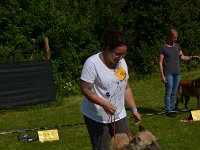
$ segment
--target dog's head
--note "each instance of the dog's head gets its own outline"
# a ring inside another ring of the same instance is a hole
[[[161,150],[161,148],[156,138],[153,134],[148,131],[146,131],[140,124],[139,128],[139,132],[135,135],[132,137],[124,133],[120,134],[116,134],[116,136],[112,138],[112,141],[111,150]]]
[[[161,148],[156,138],[151,132],[147,131],[146,131],[144,127],[140,125],[139,128],[139,133],[138,131],[137,135],[134,136],[130,143],[134,144],[137,149],[140,150],[161,150]]]

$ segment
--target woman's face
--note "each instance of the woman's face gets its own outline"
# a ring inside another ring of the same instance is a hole
[[[177,42],[178,36],[178,35],[179,34],[175,33],[170,36],[170,39],[173,43]]]
[[[110,63],[114,66],[116,66],[119,61],[126,56],[127,52],[127,45],[123,45],[116,47],[113,51],[109,51],[109,57],[108,58]]]

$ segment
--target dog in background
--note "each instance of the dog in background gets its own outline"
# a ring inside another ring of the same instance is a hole
[[[191,96],[196,97],[197,99],[197,108],[200,109],[200,78],[196,78],[198,79],[190,80],[181,80],[179,84],[179,86],[177,92],[177,96],[175,105],[175,109],[178,109],[178,106],[179,102],[184,103],[186,109],[188,109],[188,101],[189,101]],[[184,102],[185,100],[185,104]]]
[[[132,137],[129,135],[125,133],[116,134],[115,137],[112,138],[111,143],[111,150],[162,150],[156,138],[153,134],[148,131],[145,130],[143,126],[140,125],[139,128],[139,132],[135,135]]]

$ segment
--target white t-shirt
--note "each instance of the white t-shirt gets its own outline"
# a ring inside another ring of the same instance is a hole
[[[126,113],[124,104],[125,102],[124,97],[126,85],[128,78],[128,71],[126,63],[124,59],[121,59],[115,69],[110,69],[104,64],[100,58],[100,53],[98,53],[88,58],[85,63],[83,67],[81,76],[81,80],[85,81],[89,83],[94,83],[94,85],[92,89],[98,96],[111,103],[116,109],[115,115],[111,117],[108,116],[108,115],[103,108],[99,105],[92,102],[85,97],[84,98],[81,107],[81,112],[86,116],[98,122],[103,123],[107,123],[119,120],[125,117]],[[118,72],[122,73],[119,69],[120,67],[123,71],[123,74],[125,74],[124,79],[120,79],[118,75],[114,75]]]

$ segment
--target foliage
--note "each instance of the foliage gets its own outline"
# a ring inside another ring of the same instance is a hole
[[[158,57],[160,46],[164,43],[166,32],[168,28],[176,28],[180,34],[180,43],[183,50],[186,55],[200,55],[199,46],[200,48],[200,24],[198,21],[200,18],[200,4],[199,0],[170,0],[166,1],[158,0],[141,1],[121,0],[87,0],[89,1],[71,0],[1,0],[0,5],[0,63],[28,61],[45,59],[44,48],[44,44],[43,40],[46,35],[49,39],[49,43],[52,55],[52,64],[56,81],[60,92],[66,95],[74,94],[78,92],[77,88],[83,64],[89,56],[101,50],[100,37],[103,30],[106,26],[114,26],[125,32],[128,36],[130,41],[129,54],[126,58],[128,64],[131,72],[135,72],[138,77],[145,75],[150,75],[158,70]],[[192,62],[185,62],[182,64],[183,70],[197,69],[200,62],[194,61]],[[65,84],[71,82],[74,90],[64,89]]]

